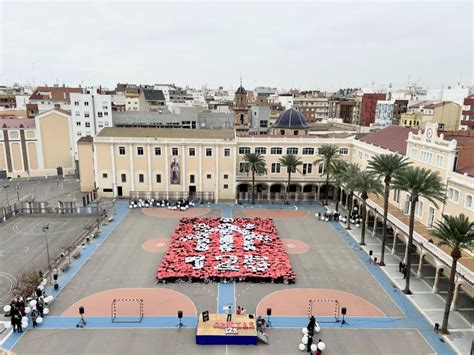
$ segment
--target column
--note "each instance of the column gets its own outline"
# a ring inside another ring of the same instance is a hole
[[[219,174],[220,176],[219,167],[219,146],[216,142],[215,149],[216,153],[215,166],[215,175],[216,179],[215,192],[215,203],[218,203],[219,191]]]
[[[183,192],[186,192],[187,175],[186,172],[186,153],[185,146],[184,142],[181,146],[181,150],[182,154],[181,153],[182,160],[181,158],[182,173],[181,177],[182,189]]]
[[[366,210],[365,221],[366,230],[368,229],[369,223],[369,215],[368,210]]]
[[[98,188],[98,177],[99,179],[98,170],[97,153],[97,144],[93,145],[93,150],[94,168],[94,182],[95,188]]]
[[[169,161],[168,157],[169,151],[167,142],[164,147],[165,165],[164,171],[165,187],[166,192],[167,196],[166,198],[169,199],[169,180],[170,182],[169,175]]]
[[[339,193],[340,194],[339,197],[339,203],[342,204],[343,200],[343,190],[342,188],[338,189],[340,190]]]
[[[419,278],[423,277],[422,276],[423,261],[425,253],[424,255],[424,253],[420,253],[420,257],[418,265],[417,276]]]
[[[128,145],[128,150],[130,165],[130,171],[131,187],[131,191],[135,191],[135,181],[134,164],[133,159],[134,155],[132,143]]]
[[[321,186],[319,183],[317,186],[317,196],[316,200],[319,201],[320,201],[320,190]]]
[[[116,198],[117,194],[117,182],[116,171],[115,152],[115,147],[113,143],[111,145],[111,150],[112,168],[112,179],[113,197]]]
[[[202,146],[200,142],[199,147],[198,157],[199,171],[199,187],[201,194],[203,191],[203,182],[202,163]]]
[[[457,310],[457,303],[459,294],[459,290],[461,285],[461,283],[456,283],[455,286],[452,302],[450,307],[452,308],[449,310],[453,311]]]
[[[150,196],[151,198],[152,186],[152,182],[153,176],[152,178],[151,159],[151,146],[149,142],[147,142],[147,161],[148,179],[148,191],[150,192]]]
[[[437,293],[439,285],[440,274],[441,272],[441,268],[436,267],[435,277],[434,284],[432,289],[432,293]]]
[[[394,232],[394,236],[393,243],[391,253],[393,255],[395,254],[397,239],[398,231],[396,231]]]

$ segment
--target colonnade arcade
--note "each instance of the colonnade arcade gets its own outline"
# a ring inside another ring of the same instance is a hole
[[[424,265],[430,264],[435,271],[434,276],[432,288],[431,292],[436,294],[439,290],[440,280],[443,276],[449,278],[451,264],[446,262],[446,260],[442,260],[430,250],[428,250],[429,244],[433,244],[433,240],[428,240],[424,243],[414,240],[412,246],[412,272],[415,273],[417,278],[424,279]],[[408,233],[399,229],[389,215],[387,223],[386,244],[386,251],[393,255],[398,254],[405,264],[409,255],[408,240]],[[366,219],[366,233],[381,240],[383,225],[383,207],[374,208],[368,205]],[[456,277],[454,295],[451,310],[457,310],[457,303],[460,291],[463,290],[470,294],[474,294],[474,287],[460,272],[458,267],[458,274]],[[348,201],[348,194],[343,190],[340,195],[340,205],[343,211],[347,211]],[[352,206],[360,209],[361,201],[358,196],[353,196],[353,201]],[[379,253],[380,249],[373,252]],[[433,278],[431,274],[428,278]]]

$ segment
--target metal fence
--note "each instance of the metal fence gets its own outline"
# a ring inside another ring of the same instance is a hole
[[[292,204],[314,204],[319,203],[320,199],[318,197],[316,193],[308,192],[298,193],[300,192],[290,192],[287,197],[287,193],[264,193],[260,192],[255,194],[255,203],[262,203],[281,204],[287,201]],[[252,203],[252,192],[239,192],[237,199],[239,203]]]
[[[162,201],[175,202],[179,200],[185,200],[192,201],[196,203],[214,203],[214,192],[198,191],[200,192],[182,192],[160,191],[145,192],[139,191],[130,191],[130,200],[134,200],[143,199],[149,200],[153,199],[155,200]]]
[[[12,205],[6,206],[0,209],[0,223],[4,222],[18,214],[48,214],[52,213],[57,214],[74,214],[83,213],[82,209],[77,206],[76,202],[59,202],[16,202]]]

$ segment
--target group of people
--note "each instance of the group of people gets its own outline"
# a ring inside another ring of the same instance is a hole
[[[319,212],[318,211],[317,216],[319,220],[328,221],[339,221],[341,217],[341,214],[337,211],[336,211],[332,213],[325,212],[323,213]],[[342,217],[345,218],[347,217]]]
[[[175,201],[164,199],[159,200],[151,198],[152,199],[145,199],[140,198],[136,199],[131,199],[129,204],[129,208],[135,208],[158,207],[166,207],[170,209],[173,208],[177,209],[186,208],[190,207],[195,206],[195,203],[186,199],[179,199]]]
[[[18,297],[12,300],[10,304],[10,312],[5,315],[11,317],[11,324],[14,332],[19,332],[20,334],[23,330],[22,325],[22,319],[31,311],[30,315],[31,317],[33,328],[37,327],[37,319],[44,316],[43,312],[46,304],[42,290],[36,289],[36,297],[33,298],[31,297],[26,298],[26,300],[22,297]],[[32,300],[36,300],[36,304],[32,307],[28,306]]]
[[[312,315],[309,320],[307,327],[308,332],[307,333],[308,340],[306,345],[307,351],[307,352],[311,352],[312,350],[311,348],[313,344],[318,344],[322,342],[322,339],[319,339],[317,342],[313,340],[315,333],[319,331],[320,330],[316,330],[316,328],[320,329],[316,322],[316,318]],[[320,346],[317,346],[316,352],[315,353],[316,355],[320,355],[322,354],[322,350]]]

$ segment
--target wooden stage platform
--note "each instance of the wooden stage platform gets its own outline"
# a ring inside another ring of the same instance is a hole
[[[227,314],[209,314],[209,321],[203,322],[203,316],[201,313],[199,316],[196,338],[196,344],[206,344],[235,345],[257,345],[257,338],[256,319],[251,319],[248,314],[244,315],[240,315],[232,314],[232,322],[227,322]]]

